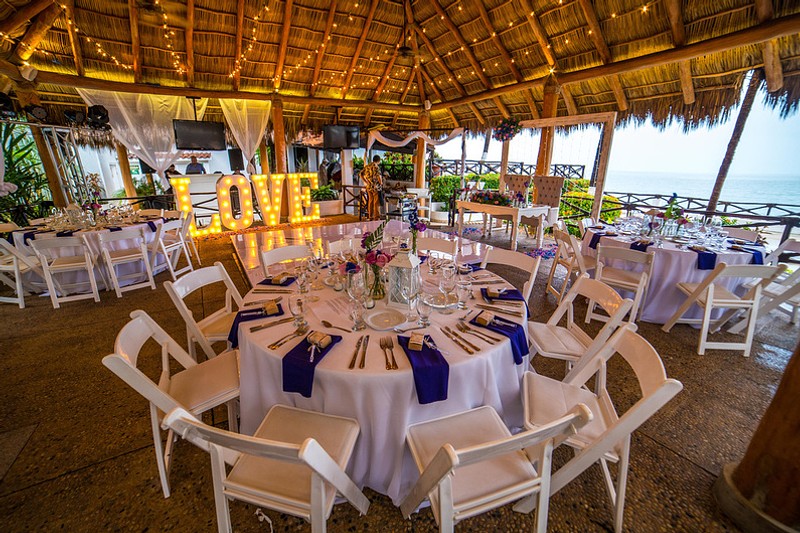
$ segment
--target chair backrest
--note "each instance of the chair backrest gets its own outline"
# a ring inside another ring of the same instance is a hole
[[[741,228],[731,227],[723,227],[722,229],[728,232],[728,237],[733,238],[747,240],[755,242],[759,236],[759,232],[757,231],[749,230]]]
[[[308,247],[304,245],[291,245],[270,250],[262,251],[260,255],[262,267],[265,277],[270,277],[269,266],[285,261],[302,259],[310,256],[310,251]]]
[[[583,387],[592,376],[598,376],[595,386],[595,392],[599,400],[598,404],[607,406],[614,422],[607,427],[603,433],[587,444],[568,462],[552,475],[551,494],[555,493],[627,438],[639,427],[683,389],[683,385],[678,381],[667,377],[662,361],[656,350],[643,338],[635,332],[635,325],[629,324],[619,329],[604,347],[592,356],[578,362],[563,380],[574,387]],[[621,416],[617,416],[606,387],[605,372],[607,361],[615,354],[621,355],[631,367],[638,381],[643,396]]]
[[[569,234],[565,231],[555,227],[553,227],[553,236],[557,246],[557,260],[571,261],[575,253],[569,238]]]
[[[30,244],[41,260],[42,258],[49,259],[54,258],[53,251],[59,250],[58,256],[71,255],[79,255],[87,253],[88,250],[83,239],[79,237],[57,237],[53,233],[52,236],[46,236],[30,241]],[[63,250],[72,250],[74,253],[63,253]]]
[[[406,192],[410,194],[414,194],[419,198],[427,198],[430,194],[430,190],[426,188],[406,188]]]
[[[533,180],[538,192],[537,195],[537,203],[541,205],[548,205],[552,207],[558,207],[560,203],[565,178],[556,176],[534,176]]]
[[[161,209],[142,209],[138,211],[139,215],[144,216],[164,216],[163,213],[164,211]]]
[[[597,261],[606,265],[606,260],[618,260],[633,263],[646,265],[645,270],[648,271],[649,267],[653,263],[654,253],[650,252],[645,252],[617,246],[612,246],[598,245],[597,250]]]
[[[587,274],[583,274],[577,279],[547,322],[548,325],[557,325],[566,314],[566,327],[588,347],[585,355],[590,355],[596,353],[610,337],[619,326],[633,304],[632,299],[624,299],[612,288],[600,281],[589,278]],[[574,302],[579,296],[592,301],[603,309],[610,316],[608,320],[594,338],[585,332],[574,320]]]
[[[98,239],[101,245],[102,246],[108,243],[124,240],[137,240],[138,242],[137,247],[146,242],[144,230],[144,226],[134,226],[136,227],[125,228],[119,231],[112,232],[110,231],[98,232]]]
[[[171,220],[163,223],[161,227],[162,227],[162,233],[161,237],[170,234],[176,237],[180,238],[183,232],[184,226],[186,225],[183,220],[179,219],[175,220]]]
[[[0,239],[0,253],[7,256],[16,258],[19,262],[23,263],[35,271],[41,276],[42,274],[38,261],[34,256],[30,256],[23,254],[13,245],[8,242],[4,239]]]
[[[522,293],[526,303],[529,298],[532,290],[541,261],[541,257],[534,258],[523,253],[490,246],[480,266],[484,268],[489,264],[493,263],[507,265],[524,271],[529,274],[528,278],[524,284]]]
[[[764,258],[764,263],[770,265],[777,264],[780,260],[780,256],[785,253],[800,253],[800,241],[791,238],[782,243],[772,252]]]
[[[579,240],[573,235],[567,233],[567,238],[570,244],[570,248],[572,249],[572,257],[575,264],[578,270],[581,274],[585,274],[587,270],[586,264],[583,256],[581,252],[581,245]]]
[[[434,251],[447,254],[453,257],[456,257],[458,241],[456,240],[450,240],[434,237],[417,237],[417,247],[418,251]]]
[[[521,175],[506,174],[502,179],[505,187],[512,193],[526,195],[531,185],[531,176]],[[501,185],[501,191],[503,188]]]
[[[186,369],[196,364],[189,354],[148,315],[144,311],[136,310],[131,313],[131,320],[119,332],[115,341],[114,353],[103,358],[103,364],[160,410],[165,413],[179,406],[178,401],[168,394],[170,379],[170,356]],[[158,383],[156,383],[138,368],[140,352],[145,343],[151,339],[161,346],[162,368]]]
[[[328,254],[333,255],[339,254],[343,251],[353,249],[359,246],[359,241],[356,239],[351,237],[347,237],[336,241],[328,242],[327,247]]]
[[[162,210],[162,215],[160,215],[166,218],[173,218],[177,219],[182,217],[185,213],[185,212],[178,210]]]
[[[0,223],[0,233],[5,233],[19,229],[19,227],[16,223],[12,222],[3,222],[5,223]]]
[[[578,227],[582,238],[584,236],[588,228],[595,225],[593,218],[589,217],[578,220]]]

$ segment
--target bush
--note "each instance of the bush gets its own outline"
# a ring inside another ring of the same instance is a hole
[[[569,192],[562,197],[559,213],[560,218],[576,217],[580,215],[580,210],[591,211],[592,205],[595,197],[587,192],[576,191],[574,192]],[[611,209],[610,211],[603,212],[600,218],[604,221],[611,222],[621,215],[618,198],[604,194],[601,206],[602,210]]]
[[[590,179],[566,179],[565,182],[565,188],[567,192],[587,192],[589,187]]]
[[[5,181],[17,185],[17,191],[0,197],[0,222],[12,221],[22,226],[27,225],[27,221],[32,218],[40,218],[47,214],[41,203],[52,200],[46,176],[41,165],[38,153],[30,131],[22,126],[5,123],[0,130],[0,142],[2,142],[5,168]]]
[[[433,202],[448,202],[452,197],[453,191],[460,188],[461,181],[460,176],[450,175],[440,175],[431,179],[430,188]],[[485,182],[484,188],[495,190],[499,188],[499,174],[495,173],[489,173],[482,175],[478,175],[472,173],[465,175],[465,182],[478,181]]]
[[[315,189],[311,189],[310,194],[312,201],[323,201],[338,200],[338,192],[329,185],[325,185]]]

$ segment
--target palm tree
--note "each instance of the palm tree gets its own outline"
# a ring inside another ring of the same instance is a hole
[[[706,215],[711,216],[716,210],[720,195],[735,153],[742,135],[744,127],[752,107],[758,89],[762,79],[762,74],[759,68],[752,73],[730,140],[707,205]]]

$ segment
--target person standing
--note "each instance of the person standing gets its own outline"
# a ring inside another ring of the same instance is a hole
[[[366,165],[360,174],[361,178],[365,184],[367,196],[367,211],[369,219],[376,219],[380,218],[380,191],[382,190],[383,182],[381,171],[379,167],[380,160],[380,156],[374,155],[371,164]]]
[[[198,161],[196,156],[191,156],[190,163],[186,168],[186,174],[205,174],[206,172],[204,166],[200,163]]]

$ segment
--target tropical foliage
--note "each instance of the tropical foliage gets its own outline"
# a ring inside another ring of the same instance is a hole
[[[3,123],[0,127],[0,135],[2,142],[5,166],[5,172],[4,181],[18,185],[18,191],[0,198],[0,217],[4,221],[13,221],[20,225],[26,225],[29,219],[45,216],[47,207],[43,207],[42,202],[52,201],[47,179],[40,161],[38,152],[30,130],[26,127],[7,123]]]
[[[338,192],[329,185],[325,185],[315,189],[311,189],[310,194],[312,201],[321,201],[338,200]]]

